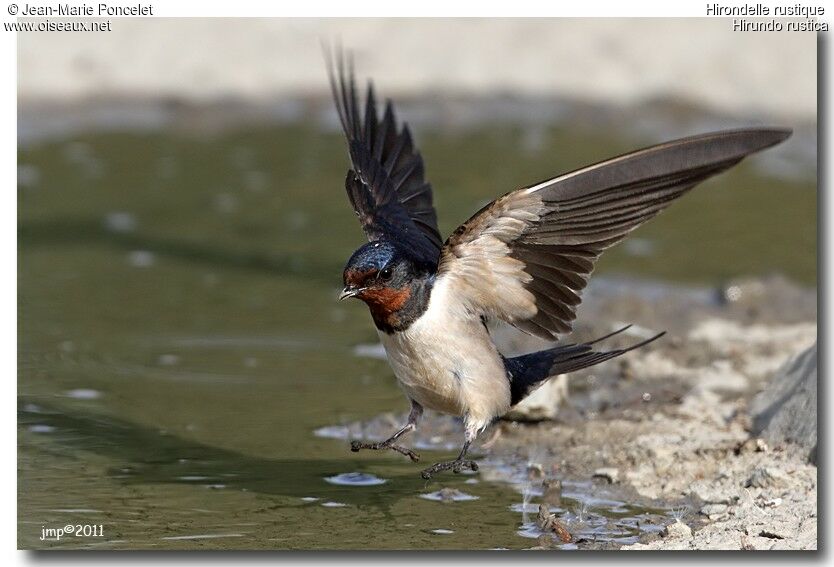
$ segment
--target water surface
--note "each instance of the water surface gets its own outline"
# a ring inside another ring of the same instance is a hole
[[[376,344],[376,334],[362,305],[336,302],[343,262],[363,238],[343,193],[345,154],[340,137],[303,124],[198,136],[169,132],[92,134],[31,144],[19,152],[19,545],[24,548],[237,549],[395,548],[472,549],[532,547],[520,510],[522,499],[516,487],[450,475],[428,484],[419,477],[420,467],[396,454],[350,453],[346,442],[312,435],[320,427],[408,409],[385,361],[356,355],[356,346]],[[778,272],[812,286],[816,276],[816,192],[813,182],[769,178],[747,163],[697,191],[636,234],[638,244],[613,250],[599,264],[602,273],[622,272],[684,282],[715,283],[734,276]],[[522,132],[510,129],[421,137],[430,178],[435,185],[442,231],[447,232],[490,199],[510,189],[635,147],[635,140],[550,129],[534,148],[524,145]],[[594,522],[617,517],[615,528],[631,539],[642,530],[634,519],[647,512],[616,501],[597,505]],[[104,537],[40,541],[41,528],[70,524],[103,524]],[[421,496],[448,487],[476,497],[449,503]],[[595,491],[580,482],[569,496],[579,508]],[[448,457],[444,452],[422,451],[424,461]]]

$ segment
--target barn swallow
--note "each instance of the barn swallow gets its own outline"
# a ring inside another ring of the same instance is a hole
[[[465,457],[477,435],[549,378],[599,364],[658,339],[662,333],[624,349],[596,349],[598,341],[560,346],[508,359],[501,354],[491,338],[486,321],[498,318],[532,335],[553,341],[570,330],[585,287],[600,254],[701,182],[732,167],[749,155],[779,143],[791,135],[790,129],[762,128],[720,131],[676,140],[629,153],[504,194],[475,213],[443,242],[439,233],[431,186],[425,179],[423,161],[406,123],[399,125],[389,100],[380,119],[373,87],[369,81],[362,112],[352,66],[341,54],[327,67],[338,116],[348,143],[350,166],[346,180],[347,195],[369,241],[352,254],[343,272],[344,288],[339,298],[358,298],[367,304],[397,381],[412,405],[406,424],[389,438],[379,443],[352,442],[351,449],[392,449],[417,461],[419,456],[396,441],[415,428],[425,408],[463,418],[465,439],[457,459],[436,464],[421,472],[426,480],[441,471],[479,470],[476,462]]]

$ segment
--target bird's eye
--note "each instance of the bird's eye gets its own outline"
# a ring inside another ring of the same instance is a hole
[[[380,276],[379,276],[382,280],[386,280],[386,281],[391,279],[393,273],[391,268],[390,267],[386,267],[380,272]]]

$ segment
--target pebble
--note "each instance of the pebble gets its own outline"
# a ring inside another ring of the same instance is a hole
[[[439,489],[438,491],[426,494],[421,494],[420,497],[429,500],[444,502],[452,502],[478,500],[478,496],[471,495],[454,488],[446,487]]]
[[[543,491],[542,500],[547,505],[556,507],[561,506],[562,482],[558,479],[545,479],[542,484]]]
[[[679,539],[690,538],[692,535],[692,529],[686,524],[676,520],[675,522],[666,526],[663,532],[664,537]]]
[[[770,528],[763,530],[759,533],[759,537],[763,537],[771,539],[789,539],[790,535],[785,531],[778,527]]]
[[[456,489],[447,487],[441,489],[438,494],[442,501],[453,501],[461,496],[463,493]]]
[[[713,517],[719,517],[727,512],[728,508],[727,504],[706,504],[700,509],[700,513],[713,519]]]
[[[536,463],[529,463],[527,467],[527,474],[528,478],[532,480],[544,478],[545,474],[543,465]]]
[[[549,512],[549,507],[545,504],[540,504],[536,520],[536,524],[538,528],[545,532],[552,532],[564,543],[568,543],[572,541],[573,537],[570,533],[565,525],[553,514]]]
[[[733,489],[726,487],[718,486],[702,481],[696,481],[690,485],[689,495],[707,504],[730,504],[738,501],[738,496]]]
[[[737,451],[740,454],[748,454],[756,452],[768,452],[769,448],[765,441],[760,438],[752,438],[747,440],[742,444],[739,447]]]
[[[607,481],[608,483],[613,484],[617,482],[619,477],[619,472],[617,468],[609,467],[603,467],[595,470],[593,474],[593,478],[601,478]]]
[[[781,505],[782,503],[782,498],[778,497],[765,501],[763,504],[764,507],[777,507]]]
[[[815,342],[811,347],[786,361],[780,369],[774,374],[767,387],[750,402],[749,410],[753,418],[753,432],[777,444],[788,442],[794,443],[805,449],[807,458],[815,462],[818,442],[817,403],[817,346]]]
[[[745,487],[763,488],[785,483],[786,479],[785,475],[779,470],[773,467],[757,467],[751,474],[745,483]]]

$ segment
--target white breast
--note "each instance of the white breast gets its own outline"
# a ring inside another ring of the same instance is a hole
[[[447,286],[441,281],[435,285],[426,312],[405,331],[390,335],[380,332],[380,337],[399,383],[408,396],[427,408],[454,415],[467,416],[467,422],[478,428],[484,427],[495,417],[502,415],[509,409],[510,397],[509,383],[502,360],[479,316],[464,312],[456,302],[450,300]]]

